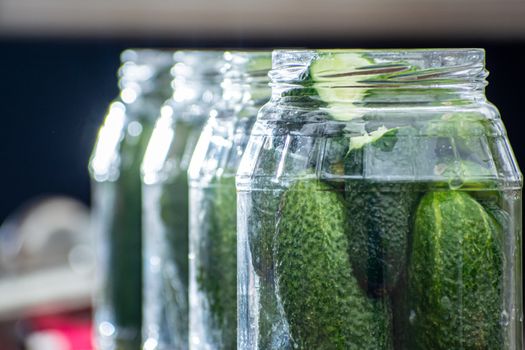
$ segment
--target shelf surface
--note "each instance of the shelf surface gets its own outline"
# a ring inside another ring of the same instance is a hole
[[[147,0],[0,0],[0,35],[6,36],[19,35],[43,36],[158,37],[193,37],[197,38],[224,37],[284,37],[288,38],[331,37],[359,37],[372,38],[386,35],[411,38],[444,37],[459,38],[464,37],[487,38],[525,38],[525,0],[519,0],[291,0],[191,0]]]

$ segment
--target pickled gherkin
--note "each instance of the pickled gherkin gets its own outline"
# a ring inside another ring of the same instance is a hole
[[[502,228],[488,212],[468,193],[459,191],[428,192],[420,202],[416,214],[412,251],[408,273],[408,288],[410,317],[410,349],[503,349],[503,331],[500,323],[502,303],[503,271]]]
[[[386,295],[395,288],[406,267],[409,246],[409,239],[413,212],[419,197],[414,184],[388,181],[359,179],[345,181],[345,200],[349,222],[347,231],[350,257],[355,273],[362,287],[370,294],[376,296]],[[413,144],[407,136],[413,130],[408,128],[381,130],[378,134],[364,140],[360,137],[352,139],[350,143],[350,149],[345,162],[346,171],[350,173],[362,172],[368,158],[379,153],[394,159],[400,164],[406,161],[407,156],[411,151]]]
[[[281,291],[282,304],[290,326],[292,339],[300,349],[391,349],[391,318],[388,302],[368,298],[357,282],[353,274],[348,255],[348,243],[345,232],[347,221],[343,198],[327,185],[313,180],[303,180],[294,184],[284,193],[280,210],[281,214],[276,233],[275,246],[276,280]]]

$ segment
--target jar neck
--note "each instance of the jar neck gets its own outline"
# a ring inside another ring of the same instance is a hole
[[[169,97],[172,91],[170,83],[171,79],[170,70],[173,64],[173,53],[169,51],[149,50],[125,50],[121,57],[122,63],[119,74],[120,99],[132,112],[132,114],[150,114],[149,112],[155,113],[152,109],[157,109],[159,105]]]
[[[222,68],[224,64],[223,55],[223,51],[177,51],[174,56],[175,63],[171,70],[173,93],[171,100],[174,104],[183,105],[194,103],[203,103],[204,105],[213,103],[221,93],[220,83],[222,79]]]
[[[359,108],[447,106],[486,102],[484,91],[488,73],[485,68],[485,57],[483,49],[436,49],[428,50],[418,49],[413,50],[276,50],[273,55],[273,66],[270,74],[272,90],[272,100],[296,106],[311,107],[328,106],[343,109]]]
[[[225,105],[225,109],[234,111],[233,115],[238,118],[249,117],[255,117],[259,108],[269,100],[271,95],[268,73],[271,68],[271,52],[267,51],[248,51],[246,52],[226,52],[224,55],[226,63],[223,72],[223,79],[221,84],[222,90],[222,99]]]

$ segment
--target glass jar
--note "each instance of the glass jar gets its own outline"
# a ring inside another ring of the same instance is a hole
[[[145,155],[142,168],[144,236],[144,271],[145,275],[143,345],[143,350],[179,350],[188,348],[188,187],[187,171],[190,159],[202,128],[212,109],[221,96],[221,70],[223,66],[223,52],[205,51],[178,51],[174,56],[173,80],[174,92],[172,97],[162,108]]]
[[[249,349],[522,349],[521,235],[521,199],[522,179],[497,109],[485,99],[486,74],[483,49],[438,49],[434,50],[307,50],[274,52],[271,73],[272,99],[260,112],[237,173],[238,207],[238,234],[239,348]]]
[[[170,68],[172,64],[172,53],[152,50],[127,50],[121,55],[122,63],[119,74],[120,97],[110,105],[108,113],[102,126],[90,161],[89,168],[92,179],[93,216],[97,241],[97,290],[95,298],[95,331],[97,340],[101,349],[139,349],[141,341],[142,299],[142,253],[140,164],[156,118],[160,107],[170,94]]]
[[[271,52],[253,52],[225,53],[224,79],[222,83],[223,91],[223,99],[217,104],[200,137],[191,161],[189,170],[190,188],[190,344],[191,349],[236,349],[237,332],[236,231],[236,200],[235,175],[259,108],[269,100],[268,72],[271,67]]]

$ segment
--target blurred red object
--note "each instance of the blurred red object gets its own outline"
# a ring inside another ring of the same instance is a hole
[[[72,315],[54,315],[52,316],[44,316],[33,318],[28,322],[32,331],[26,340],[27,350],[93,350],[91,319],[88,317]]]

